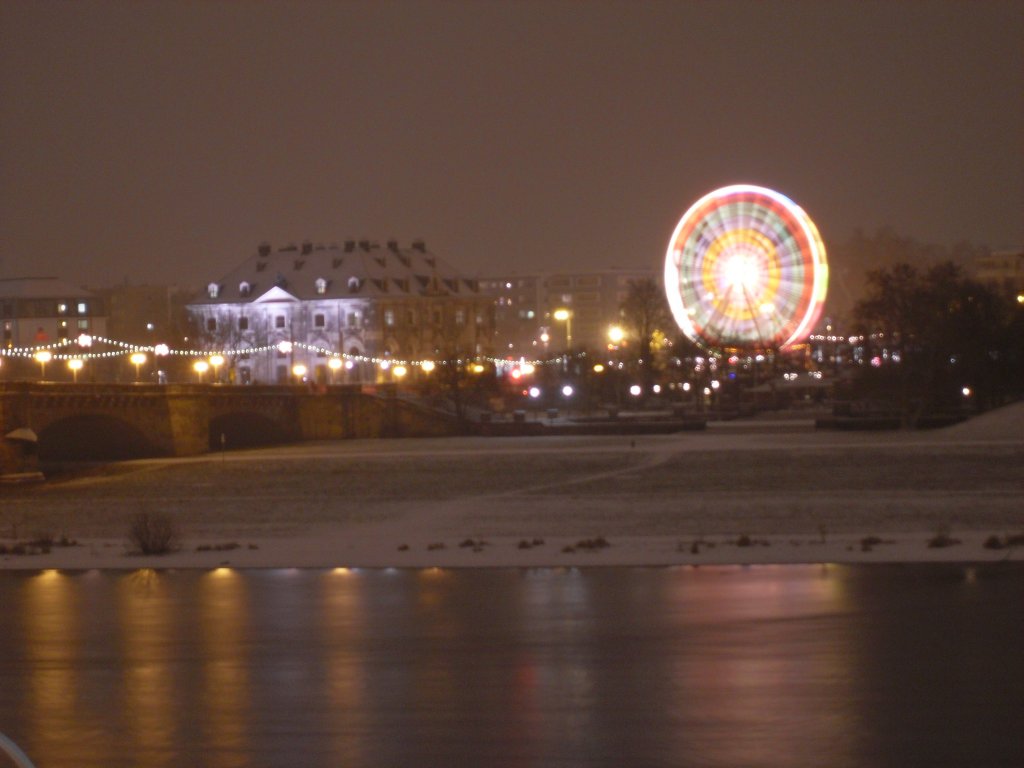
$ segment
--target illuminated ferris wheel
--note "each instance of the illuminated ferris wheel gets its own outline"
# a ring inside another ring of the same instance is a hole
[[[683,215],[670,240],[665,265],[665,289],[676,323],[689,338],[705,347],[781,350],[803,341],[818,320],[826,294],[828,271],[825,249],[817,228],[803,210],[784,195],[766,188],[748,185],[733,185],[716,190],[702,197]]]

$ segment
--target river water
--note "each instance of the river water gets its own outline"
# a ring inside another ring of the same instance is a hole
[[[1024,567],[1003,566],[815,566],[486,570],[0,572],[0,726],[41,768],[187,766],[939,766],[1024,766]]]

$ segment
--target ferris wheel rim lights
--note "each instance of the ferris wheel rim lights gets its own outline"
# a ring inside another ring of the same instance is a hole
[[[795,202],[777,191],[750,184],[735,184],[711,191],[692,204],[677,224],[670,240],[665,261],[665,289],[671,311],[681,330],[692,340],[707,347],[747,347],[785,349],[804,339],[820,316],[827,289],[828,268],[824,245],[813,221]]]

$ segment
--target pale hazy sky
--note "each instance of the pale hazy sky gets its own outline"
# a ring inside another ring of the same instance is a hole
[[[701,194],[728,183],[751,182],[776,188],[803,205],[829,242],[845,241],[855,227],[891,226],[902,234],[942,245],[964,239],[998,248],[1024,246],[1024,2],[437,2],[5,2],[0,3],[0,276],[51,274],[92,286],[123,280],[201,284],[228,271],[261,241],[419,238],[471,274],[562,268],[658,266],[678,216]]]

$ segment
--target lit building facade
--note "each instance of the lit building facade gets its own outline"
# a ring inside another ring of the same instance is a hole
[[[294,380],[296,369],[315,382],[372,381],[379,377],[381,360],[434,360],[490,354],[493,331],[493,308],[476,281],[463,276],[418,240],[403,249],[395,240],[382,245],[370,240],[348,240],[341,244],[322,245],[309,242],[274,249],[266,243],[234,270],[207,285],[203,295],[186,306],[198,344],[210,351],[230,351],[222,378],[239,383],[282,383]],[[330,369],[330,358],[342,356],[344,367],[336,371]]]
[[[480,280],[480,291],[492,299],[495,313],[494,346],[497,354],[508,357],[542,357],[549,354],[559,354],[569,349],[598,349],[606,347],[608,328],[620,321],[619,307],[626,295],[631,281],[660,280],[660,275],[653,270],[611,268],[604,270],[580,272],[558,272],[486,277]]]

